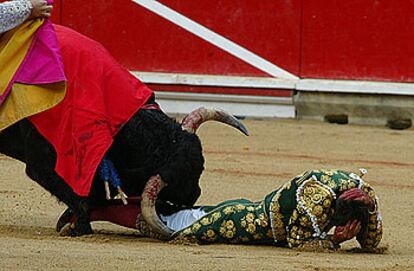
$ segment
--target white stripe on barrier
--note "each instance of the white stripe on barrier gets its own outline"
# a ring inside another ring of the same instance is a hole
[[[264,72],[274,77],[289,80],[298,80],[298,77],[282,69],[270,62],[235,43],[188,18],[155,0],[131,0],[135,3],[155,13],[169,21],[181,27],[197,36],[218,47],[232,55],[242,60]]]
[[[153,72],[146,72],[132,71],[132,74],[139,78],[142,81],[146,83],[165,84],[181,85],[204,86],[234,87],[245,88],[255,88],[276,89],[274,88],[283,89],[294,89],[296,85],[295,81],[286,80],[269,77],[258,77],[236,76],[210,75],[196,74],[169,73]]]
[[[360,94],[374,94],[401,95],[405,95],[414,96],[414,83],[404,83],[386,82],[372,81],[350,80],[338,80],[316,79],[302,79],[296,84],[296,89],[300,91],[317,92],[332,92],[337,93]]]
[[[267,117],[290,118],[295,118],[295,108],[292,102],[291,98],[284,98],[279,101],[258,103],[253,97],[245,97],[245,99],[235,99],[234,95],[229,95],[228,99],[223,99],[223,95],[195,94],[182,93],[160,92],[156,92],[157,101],[161,107],[163,111],[169,114],[187,114],[196,108],[201,107],[222,109],[233,115],[255,117]]]
[[[256,77],[227,76],[211,75],[168,73],[145,72],[133,71],[131,73],[145,83],[162,84],[199,86],[253,88],[299,90],[299,91],[320,92],[346,93],[355,94],[374,94],[405,95],[414,96],[414,83],[404,83],[386,82],[372,81],[350,80],[337,80],[315,79],[301,79],[297,81],[293,81],[281,80],[276,78]]]
[[[293,105],[292,97],[281,97],[261,96],[245,95],[223,94],[197,93],[180,92],[162,91],[155,91],[157,99],[161,98],[166,99],[178,101],[196,101],[201,102],[205,101],[223,103],[255,104],[258,105],[262,104],[277,105]]]

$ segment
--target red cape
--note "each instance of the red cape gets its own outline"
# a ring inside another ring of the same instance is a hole
[[[39,131],[53,146],[57,153],[56,171],[70,186],[79,196],[88,196],[95,172],[105,153],[113,142],[113,138],[120,129],[147,100],[152,94],[151,90],[132,75],[111,56],[102,45],[70,29],[60,26],[55,26],[63,60],[65,74],[67,78],[67,93],[63,101],[52,109],[33,116],[29,118]]]

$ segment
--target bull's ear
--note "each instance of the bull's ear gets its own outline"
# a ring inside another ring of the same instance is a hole
[[[237,129],[247,136],[249,135],[247,129],[238,119],[226,112],[221,110],[215,109],[207,109],[203,107],[200,107],[189,114],[183,119],[181,123],[182,129],[194,134],[201,124],[209,120],[213,120],[227,124]]]

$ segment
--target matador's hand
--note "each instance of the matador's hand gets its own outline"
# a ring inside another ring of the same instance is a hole
[[[30,0],[32,7],[31,15],[30,15],[29,19],[40,18],[47,18],[51,16],[52,6],[53,5],[48,5],[47,1],[45,0]]]
[[[361,223],[357,220],[351,220],[353,221],[348,221],[346,225],[344,226],[336,226],[336,228],[334,234],[332,238],[332,242],[336,244],[339,244],[345,241],[349,240],[353,238],[360,232],[361,228]]]

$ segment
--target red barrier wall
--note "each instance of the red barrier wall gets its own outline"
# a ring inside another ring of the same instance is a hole
[[[337,0],[313,0],[311,1],[303,1],[303,26],[301,50],[301,77],[308,78],[341,79],[355,79],[402,82],[414,82],[414,1],[408,0],[391,1],[387,0],[349,0],[345,1]]]
[[[132,70],[185,73],[266,76],[264,73],[212,45],[129,0],[108,1],[92,0],[86,6],[82,0],[63,1],[62,23],[71,27],[103,43],[115,57],[119,59]],[[300,0],[280,1],[271,0],[258,2],[246,1],[237,5],[232,1],[217,1],[205,0],[191,1],[163,0],[162,3],[263,57],[294,73],[299,73],[299,34]]]

